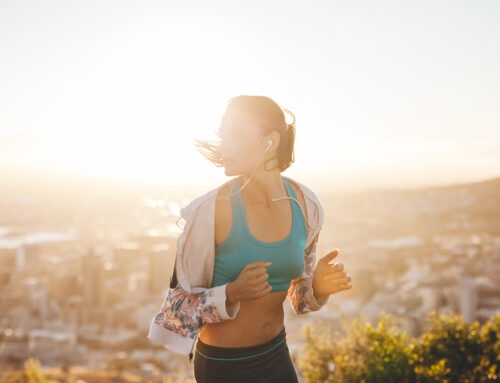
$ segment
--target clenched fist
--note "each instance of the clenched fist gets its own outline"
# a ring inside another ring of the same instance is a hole
[[[272,286],[267,282],[269,275],[266,268],[272,264],[271,262],[258,261],[246,265],[244,269],[240,273],[237,279],[229,284],[226,288],[227,299],[230,304],[241,300],[254,300],[271,292]]]

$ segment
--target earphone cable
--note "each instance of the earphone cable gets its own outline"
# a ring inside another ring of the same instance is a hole
[[[261,156],[258,163],[256,165],[253,170],[251,175],[244,184],[237,192],[231,193],[230,194],[226,196],[216,197],[216,199],[227,199],[238,193],[240,193],[246,186],[253,176],[258,166],[261,162],[266,152],[269,147],[269,144],[268,147]],[[272,201],[276,201],[282,199],[288,198],[293,200],[298,204],[307,223],[313,230],[319,230],[321,227],[321,225],[317,227],[318,228],[312,226],[307,219],[302,207],[298,201],[295,198],[286,196],[287,197],[284,197],[272,198]],[[232,179],[234,180],[238,177],[236,177]]]

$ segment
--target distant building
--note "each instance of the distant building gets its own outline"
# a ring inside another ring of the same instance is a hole
[[[105,299],[106,293],[105,289],[104,268],[100,257],[94,254],[93,251],[89,251],[89,253],[82,257],[83,290],[83,303],[86,314],[85,317],[85,322],[90,319],[90,313],[92,309],[102,307],[106,304]]]
[[[463,276],[460,286],[460,293],[461,311],[464,321],[469,322],[479,321],[480,323],[484,323],[489,320],[491,316],[500,313],[500,287],[494,285],[489,278],[481,277]]]
[[[475,281],[475,277],[464,276],[460,283],[460,306],[461,314],[465,322],[473,322],[475,319],[478,300]]]

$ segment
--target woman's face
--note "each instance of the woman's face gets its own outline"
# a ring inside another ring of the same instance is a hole
[[[258,121],[247,115],[237,111],[226,111],[223,117],[218,133],[221,140],[221,145],[222,155],[225,161],[224,166],[226,175],[238,175],[251,173],[257,162],[264,153],[265,147],[265,138],[261,131]]]

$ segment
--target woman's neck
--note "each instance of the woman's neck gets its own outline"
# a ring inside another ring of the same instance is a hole
[[[248,201],[271,208],[275,205],[275,202],[271,199],[282,196],[286,196],[286,190],[282,182],[280,171],[267,171],[264,173],[255,173],[254,175],[242,191],[245,195],[245,199]],[[240,177],[240,186],[241,188],[248,179],[248,178],[245,174]]]

